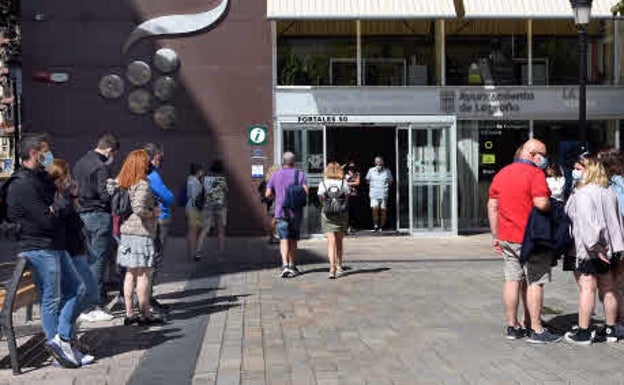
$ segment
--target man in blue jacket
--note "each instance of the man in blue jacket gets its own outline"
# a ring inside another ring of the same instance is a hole
[[[153,287],[156,276],[162,265],[171,216],[171,207],[174,201],[174,196],[164,183],[160,174],[159,170],[164,158],[164,149],[161,144],[151,143],[147,143],[142,147],[148,154],[150,161],[150,171],[147,177],[152,191],[159,205],[161,212],[158,225],[158,235],[155,243],[156,251],[155,263],[151,279],[151,287],[153,292]],[[157,310],[163,310],[165,306],[160,304],[152,295],[150,305]]]

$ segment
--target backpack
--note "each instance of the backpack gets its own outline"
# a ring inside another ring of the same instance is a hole
[[[186,207],[186,205],[188,201],[188,194],[187,183],[184,183],[183,185],[178,192],[177,199],[176,199],[178,207]]]
[[[341,214],[347,212],[347,201],[346,197],[347,195],[342,189],[343,184],[340,186],[330,186],[328,189],[323,180],[323,186],[325,187],[325,191],[323,195],[323,205],[322,209],[323,213],[331,215]]]
[[[203,209],[205,205],[205,193],[204,180],[200,179],[201,188],[200,191],[195,198],[193,204],[194,202],[194,207],[199,210],[203,210]]]
[[[115,190],[111,199],[111,210],[113,215],[120,217],[120,223],[122,223],[132,215],[132,211],[131,200],[127,189],[119,188]]]
[[[282,210],[286,209],[297,210],[301,209],[307,205],[307,195],[304,188],[299,182],[299,170],[295,170],[294,177],[294,182],[286,188],[286,192],[284,201],[282,205]]]
[[[207,205],[213,208],[222,208],[225,204],[225,199],[227,191],[227,182],[223,176],[214,176],[216,177],[211,177],[210,181],[209,188],[205,191],[206,201]]]

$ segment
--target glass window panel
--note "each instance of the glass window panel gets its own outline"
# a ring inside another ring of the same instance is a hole
[[[419,20],[417,21],[362,21],[362,30],[363,84],[369,86],[379,86],[432,85],[437,84],[436,73],[435,20]]]
[[[356,21],[326,21],[310,22],[294,21],[296,22],[278,22],[277,41],[277,69],[278,85],[313,85],[317,86],[340,85],[357,85],[357,74],[355,58],[357,53],[356,28]]]

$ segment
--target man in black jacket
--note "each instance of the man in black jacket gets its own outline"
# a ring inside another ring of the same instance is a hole
[[[94,150],[88,152],[77,161],[73,169],[73,177],[78,185],[78,197],[81,210],[80,216],[83,223],[83,228],[89,254],[89,263],[94,274],[97,278],[101,298],[100,303],[87,308],[87,312],[80,315],[79,320],[91,322],[112,320],[112,316],[100,309],[98,305],[103,305],[106,299],[105,291],[103,285],[105,267],[111,253],[112,241],[111,197],[107,191],[106,186],[107,181],[111,176],[110,166],[114,155],[119,150],[119,141],[113,134],[105,133],[99,138],[97,146]]]
[[[6,198],[8,220],[19,227],[19,256],[27,259],[31,268],[40,300],[42,325],[47,339],[45,347],[62,366],[75,368],[81,365],[80,355],[72,347],[70,341],[72,337],[77,312],[81,305],[85,290],[83,282],[75,268],[64,244],[56,244],[58,224],[66,214],[70,201],[67,195],[55,201],[56,188],[44,168],[52,163],[53,157],[50,151],[48,141],[44,135],[29,135],[22,138],[18,149],[22,167],[9,179]]]

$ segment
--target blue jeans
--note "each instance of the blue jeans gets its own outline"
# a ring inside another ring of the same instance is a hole
[[[85,287],[85,295],[80,308],[81,312],[91,306],[98,304],[99,300],[99,289],[97,280],[92,271],[88,262],[88,257],[85,255],[80,255],[72,258],[76,270],[82,279]]]
[[[104,282],[104,275],[107,262],[110,258],[112,246],[112,219],[110,214],[102,212],[89,212],[80,214],[81,219],[83,223],[83,230],[89,254],[88,259],[89,264],[92,271],[97,280],[98,286],[98,294],[102,297],[98,301],[101,305],[105,301]]]
[[[69,254],[65,251],[51,250],[35,250],[21,253],[20,257],[26,257],[31,266],[36,288],[39,293],[42,324],[47,340],[51,340],[57,334],[67,341],[74,336],[74,326],[85,292],[84,284],[77,271]]]

